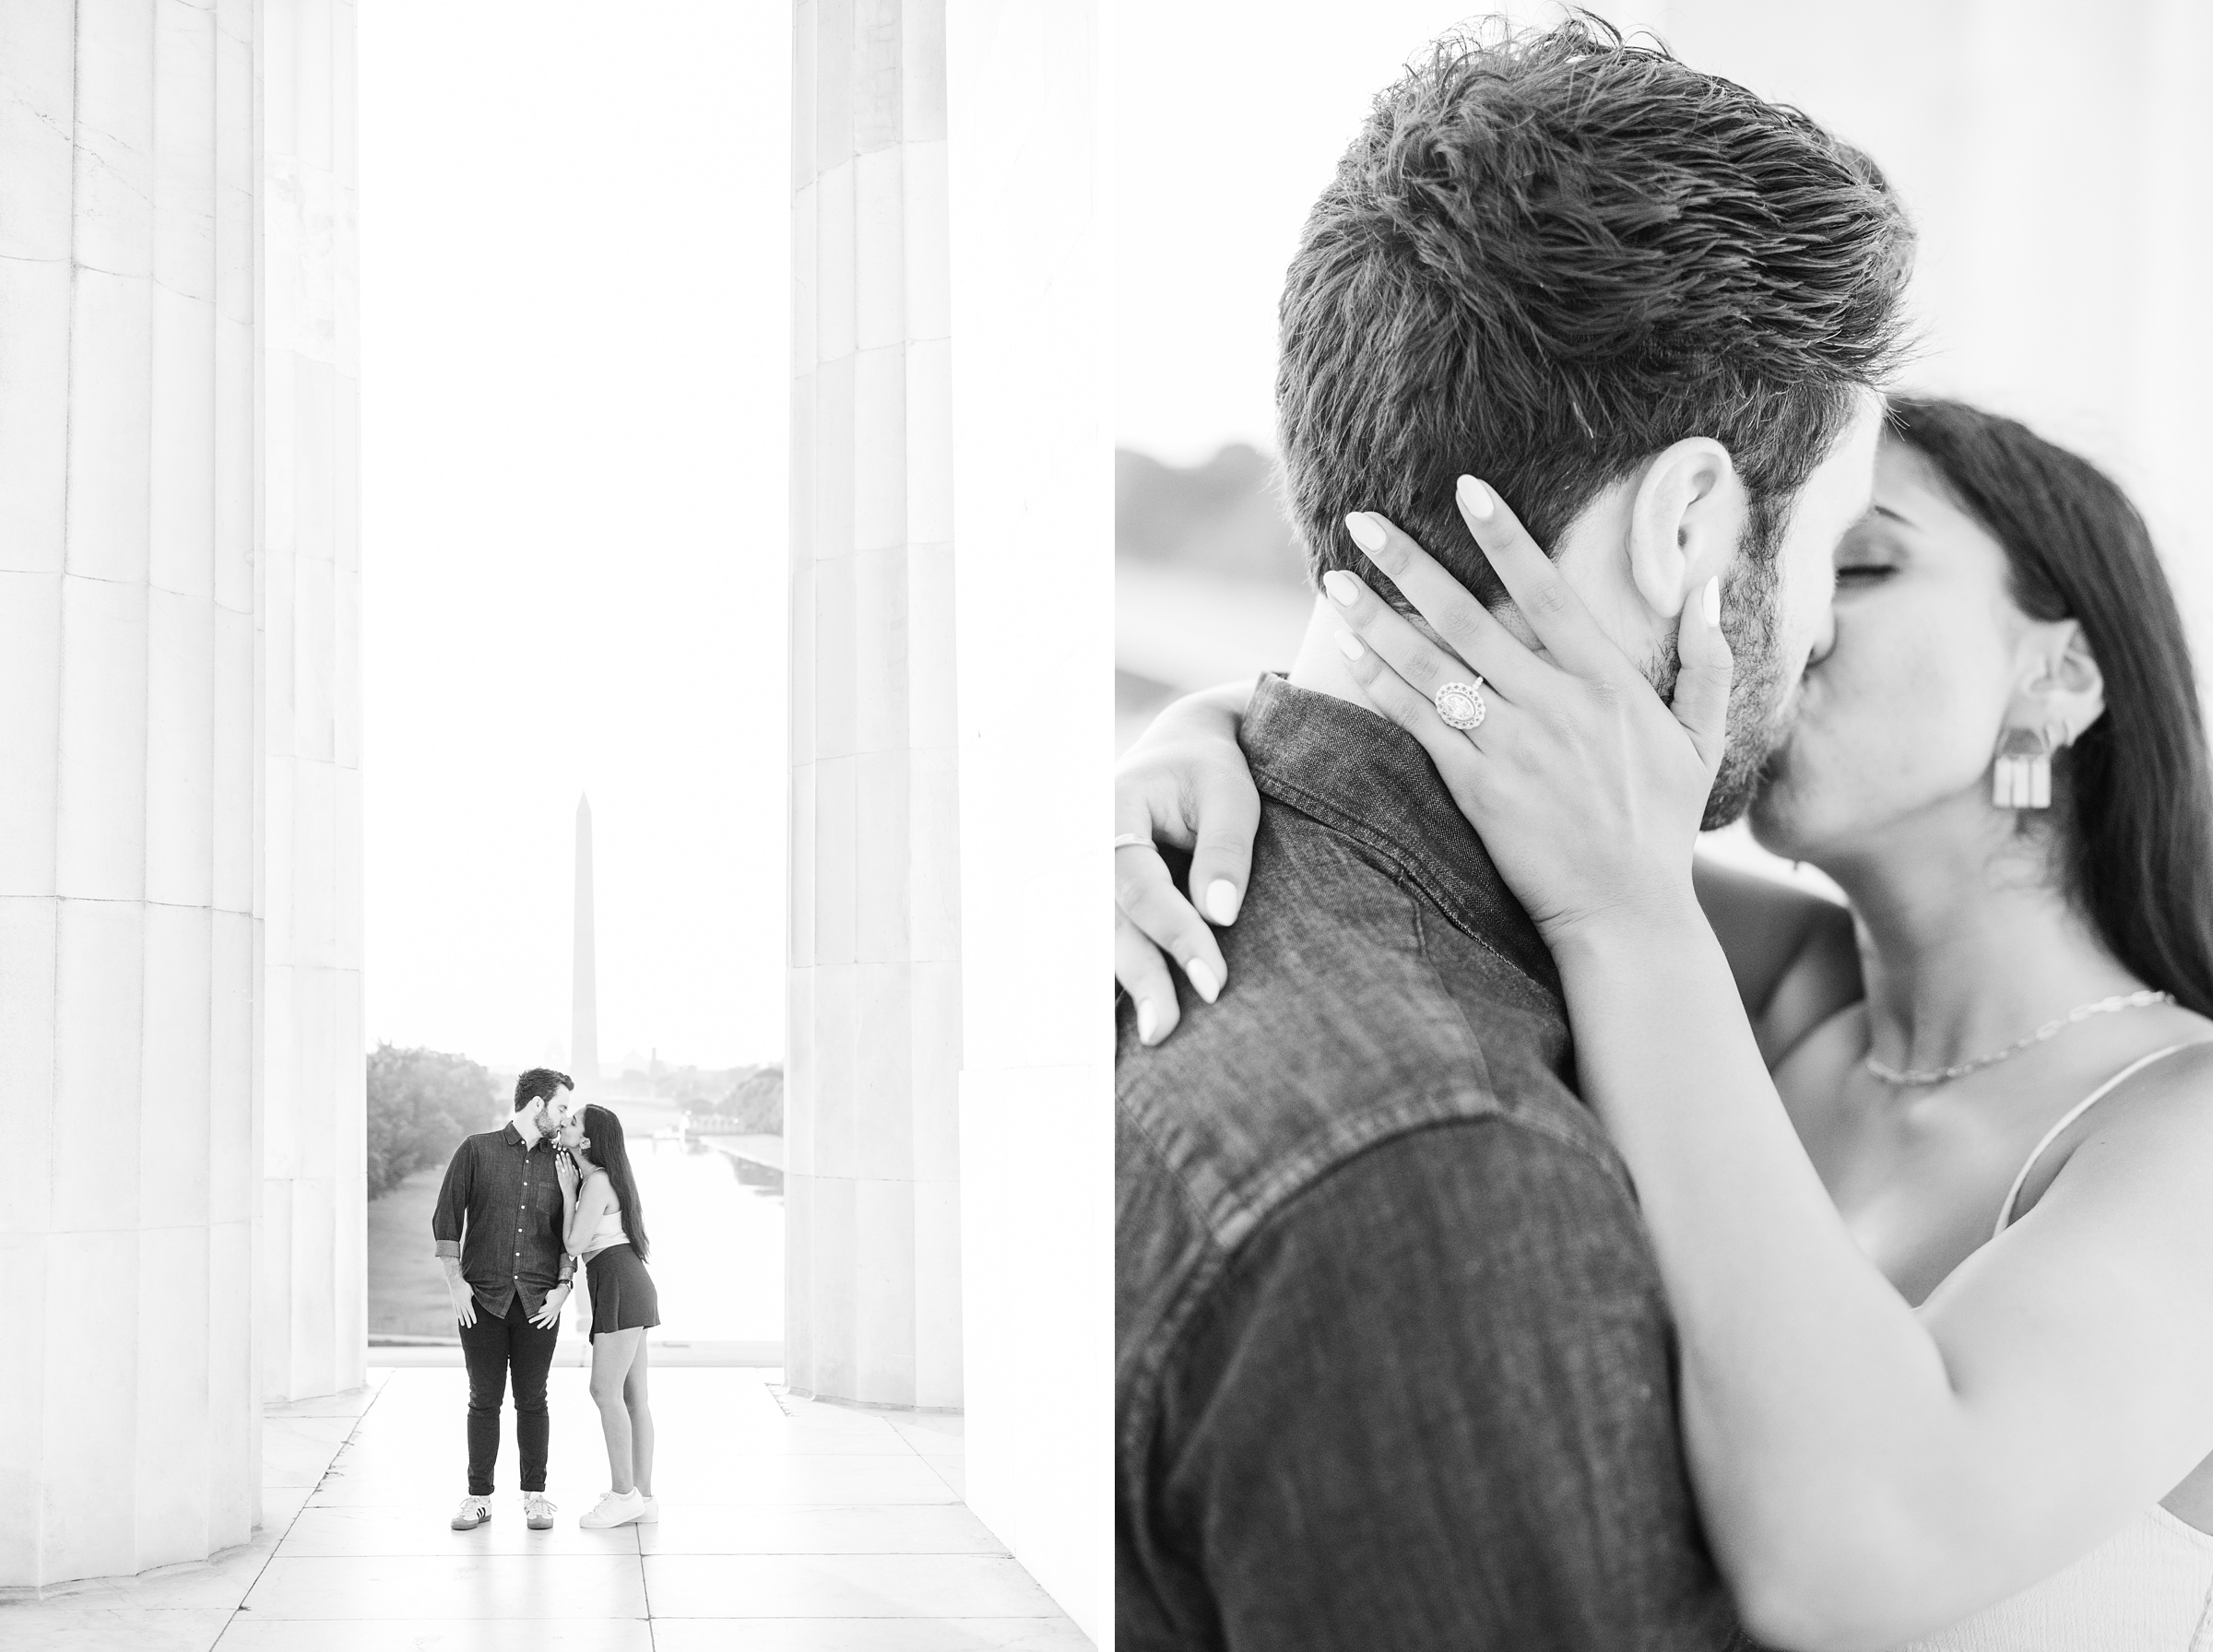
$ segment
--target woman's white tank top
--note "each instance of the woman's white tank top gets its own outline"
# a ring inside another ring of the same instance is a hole
[[[2111,1539],[2058,1573],[1933,1636],[1912,1642],[1903,1652],[2213,1652],[2213,1538],[2155,1504]],[[2029,1174],[2066,1127],[2138,1071],[2185,1045],[2177,1044],[2135,1061],[2073,1108],[2038,1142],[2001,1205],[1994,1237],[2009,1224]]]
[[[592,1233],[588,1236],[580,1254],[586,1256],[614,1244],[629,1242],[619,1203],[603,1212]],[[593,1173],[604,1176],[604,1172]]]

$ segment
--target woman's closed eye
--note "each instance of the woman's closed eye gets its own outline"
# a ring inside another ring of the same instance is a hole
[[[1856,560],[1838,565],[1835,571],[1835,578],[1839,587],[1872,585],[1901,571],[1896,562],[1866,560]]]

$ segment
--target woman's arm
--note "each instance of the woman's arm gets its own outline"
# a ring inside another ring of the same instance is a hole
[[[1690,888],[1689,847],[1720,761],[1726,722],[1727,655],[1705,601],[1685,612],[1675,705],[1664,706],[1509,515],[1497,506],[1469,524],[1547,651],[1540,659],[1483,615],[1446,642],[1498,683],[1507,707],[1473,740],[1448,729],[1426,697],[1446,665],[1433,646],[1348,575],[1332,594],[1360,640],[1353,669],[1372,701],[1422,740],[1555,952],[1574,1026],[1581,1092],[1604,1119],[1630,1170],[1679,1329],[1685,1441],[1709,1534],[1749,1628],[1765,1642],[1806,1652],[1890,1646],[1947,1624],[2046,1576],[2152,1505],[2213,1449],[2213,1204],[2202,1193],[2213,1155],[2213,1047],[2170,1058],[2112,1108],[2027,1216],[1973,1256],[1916,1312],[1860,1252],[1785,1117],[1725,957]],[[1395,529],[1375,559],[1417,605],[1445,574]]]
[[[564,1247],[572,1257],[581,1257],[602,1217],[613,1205],[614,1199],[609,1180],[603,1171],[595,1169],[586,1174],[569,1210],[565,1228]]]
[[[1808,1032],[1864,996],[1854,930],[1848,909],[1820,896],[1717,863],[1702,856],[1694,862],[1693,883],[1697,899],[1722,950],[1746,1016],[1751,1021],[1763,1058],[1771,1071]]]
[[[1117,837],[1138,840],[1115,850],[1117,903],[1116,975],[1135,1003],[1141,1039],[1152,1044],[1166,1037],[1179,1019],[1179,1007],[1166,960],[1175,959],[1204,999],[1213,1002],[1227,981],[1226,964],[1207,920],[1225,926],[1233,922],[1244,896],[1260,804],[1237,734],[1254,685],[1242,680],[1183,697],[1164,709],[1118,764],[1116,780]],[[1192,849],[1188,900],[1177,888],[1154,844]]]
[[[1749,1628],[1766,1643],[1799,1649],[1888,1646],[1947,1623],[2056,1571],[2165,1494],[2213,1447],[2213,1236],[2202,1181],[2213,1160],[2213,1063],[2193,1052],[2158,1077],[2164,1094],[2136,1099],[2075,1155],[2031,1213],[1963,1265],[1916,1313],[1865,1258],[1839,1218],[1781,1108],[1719,946],[1695,907],[1624,914],[1553,940],[1574,1024],[1581,1092],[1605,1122],[1629,1166],[1683,1338],[1682,1401],[1686,1446],[1708,1528]]]

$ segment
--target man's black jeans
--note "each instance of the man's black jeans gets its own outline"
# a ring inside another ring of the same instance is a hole
[[[473,1496],[490,1496],[500,1443],[502,1405],[512,1368],[522,1491],[542,1492],[545,1485],[550,1428],[546,1399],[548,1375],[559,1334],[559,1326],[542,1329],[531,1324],[520,1292],[515,1294],[504,1317],[492,1317],[479,1302],[474,1324],[458,1330],[470,1382],[467,1431],[468,1453],[467,1493]]]

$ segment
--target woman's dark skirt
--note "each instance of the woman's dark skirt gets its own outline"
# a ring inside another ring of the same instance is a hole
[[[657,1327],[660,1322],[656,1289],[645,1265],[628,1242],[614,1244],[590,1256],[586,1263],[592,1311],[590,1337],[628,1328]]]

